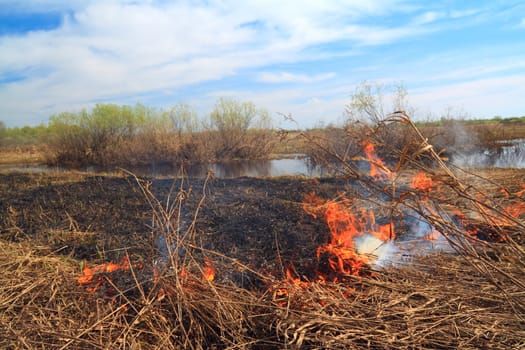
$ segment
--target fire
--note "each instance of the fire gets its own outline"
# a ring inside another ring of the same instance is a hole
[[[374,261],[373,256],[378,254],[381,245],[386,241],[395,238],[393,222],[384,225],[376,224],[374,213],[363,208],[356,214],[350,210],[352,203],[347,199],[340,201],[329,200],[324,202],[313,194],[309,194],[303,208],[314,217],[322,215],[328,225],[330,233],[330,241],[326,244],[319,247],[316,252],[317,258],[327,255],[329,268],[336,274],[359,275],[364,266]],[[358,238],[365,235],[370,236],[374,240],[364,240]],[[361,243],[361,250],[356,246],[357,242]]]
[[[203,268],[203,276],[205,280],[210,282],[214,280],[216,272],[216,270],[213,266],[210,259],[209,258],[205,258],[205,265]]]
[[[130,264],[129,259],[126,255],[119,263],[115,263],[111,262],[98,265],[91,267],[86,265],[83,270],[82,274],[77,278],[77,282],[81,285],[89,284],[93,282],[95,277],[105,273],[111,273],[120,270],[127,270],[131,268]],[[98,278],[97,281],[97,285],[91,288],[94,292],[100,285],[102,279]]]
[[[517,219],[523,214],[525,213],[525,203],[523,202],[516,202],[518,203],[511,204],[505,207],[504,210],[507,214],[511,216],[512,218]]]
[[[493,225],[504,226],[511,226],[515,225],[515,220],[519,220],[522,215],[525,214],[525,203],[521,200],[509,200],[507,205],[503,206],[499,206],[492,200],[481,194],[477,194],[476,199],[479,202],[484,204],[487,208],[484,213],[489,217],[490,217],[489,224]],[[510,193],[506,190],[502,190],[502,192],[507,198],[510,197]],[[519,197],[523,194],[520,191],[515,194]],[[489,208],[498,208],[501,210],[499,211]],[[505,215],[501,215],[502,212]]]
[[[427,176],[424,172],[419,172],[421,173],[416,174],[412,180],[410,186],[414,189],[416,189],[425,192],[430,192],[433,185],[433,182],[431,178]]]
[[[110,262],[90,267],[86,265],[83,269],[82,274],[76,278],[80,286],[84,286],[87,292],[94,293],[106,300],[116,303],[118,299],[116,297],[120,292],[116,291],[113,284],[111,273],[130,270],[132,266],[128,257],[124,257],[120,263],[116,263]],[[191,273],[181,267],[178,276],[181,280],[183,286],[186,290],[191,291],[195,285],[201,286],[203,281],[211,282],[215,280],[216,270],[209,258],[204,258],[204,265],[200,269],[202,275]],[[159,286],[156,294],[157,300],[161,301],[172,294],[170,287],[164,284],[161,278],[161,272],[157,266],[153,266],[152,270],[153,278],[153,286]],[[139,270],[143,268],[142,263],[136,263],[132,265]],[[122,305],[125,310],[126,305]]]
[[[517,192],[516,191],[516,196],[521,197],[525,194],[525,184],[520,184],[520,185],[522,189],[523,190],[521,190]]]
[[[436,241],[442,239],[442,234],[438,231],[434,229],[434,230],[422,238],[423,240],[432,241]]]
[[[383,225],[376,223],[374,212],[370,210],[362,209],[352,212],[353,202],[345,197],[338,201],[334,200],[327,200],[317,197],[313,192],[306,196],[303,205],[304,210],[314,218],[323,218],[327,223],[330,233],[329,242],[317,248],[316,253],[319,264],[315,278],[311,280],[305,279],[298,275],[292,263],[286,270],[286,277],[280,282],[271,286],[272,296],[277,305],[284,307],[289,303],[292,296],[300,298],[300,292],[316,284],[327,285],[331,282],[349,282],[348,276],[352,275],[357,276],[368,274],[363,271],[364,267],[375,262],[392,247],[388,242],[395,237],[393,221]],[[344,283],[344,296],[350,296],[354,288],[349,284]],[[312,300],[299,303],[303,309],[310,309]],[[322,306],[325,302],[319,299],[318,303]]]
[[[376,179],[382,179],[391,177],[391,173],[382,160],[376,154],[374,145],[370,142],[366,140],[362,142],[363,152],[365,153],[367,160],[370,164],[370,170],[369,175]]]
[[[513,200],[507,205],[503,209],[504,213],[514,219],[519,219],[520,216],[525,213],[525,202]],[[512,220],[508,218],[499,218],[496,220],[496,224],[501,225],[513,225]],[[518,197],[522,197],[525,192],[525,184],[520,184],[522,189],[514,194]],[[505,189],[501,189],[505,197],[510,197],[509,191]]]

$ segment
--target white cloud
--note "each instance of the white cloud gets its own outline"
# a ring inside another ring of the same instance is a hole
[[[176,95],[176,91],[198,84],[220,81],[241,74],[262,83],[294,83],[310,85],[293,89],[280,89],[262,93],[255,87],[246,95],[241,94],[249,87],[238,89],[236,98],[246,98],[278,112],[300,115],[309,120],[338,118],[353,89],[343,79],[351,79],[354,84],[360,81],[359,74],[368,74],[366,80],[389,70],[375,60],[373,69],[367,64],[356,66],[343,73],[338,70],[342,67],[331,67],[305,72],[292,64],[338,56],[348,58],[354,53],[365,54],[369,46],[394,43],[401,39],[412,38],[437,30],[442,18],[476,14],[471,11],[448,12],[432,8],[422,11],[423,7],[404,0],[378,0],[374,1],[344,0],[321,1],[315,0],[290,1],[274,0],[210,0],[204,1],[118,0],[38,0],[28,1],[0,0],[0,7],[22,12],[59,11],[64,15],[62,25],[52,30],[32,32],[14,36],[0,36],[0,118],[10,124],[32,124],[45,121],[51,113],[91,106],[94,102],[107,101],[119,103],[148,95]],[[346,44],[344,52],[322,48],[342,42]],[[392,17],[400,15],[407,20],[398,25],[387,24]],[[458,68],[454,71],[466,76],[473,74],[472,70]],[[402,64],[414,66],[413,57]],[[408,73],[416,76],[421,73],[409,69]],[[203,87],[204,94],[210,93],[210,89]],[[224,88],[217,87],[218,96]],[[480,70],[491,70],[480,65]],[[383,51],[386,59],[390,53]],[[18,118],[27,118],[21,123]]]
[[[525,87],[523,83],[525,80],[525,74],[521,73],[520,74],[510,75],[499,77],[477,79],[465,82],[458,82],[444,85],[415,89],[410,92],[410,99],[420,110],[439,111],[443,111],[449,107],[465,110],[467,114],[471,114],[474,117],[492,117],[496,115],[502,115],[502,109],[505,105],[506,112],[504,116],[506,117],[523,115],[525,110],[525,102],[523,102],[523,96],[525,96]]]
[[[482,11],[478,8],[471,8],[473,9],[458,10],[454,10],[450,11],[450,14],[449,14],[451,18],[455,19],[472,16],[480,13]]]
[[[429,11],[420,15],[415,18],[414,23],[419,25],[431,23],[436,21],[441,18],[443,18],[444,14],[434,11]]]
[[[48,114],[54,105],[59,112],[69,105],[84,105],[90,101],[115,100],[128,95],[183,87],[192,84],[220,79],[231,76],[244,69],[309,59],[303,50],[311,46],[342,40],[353,40],[365,45],[394,40],[400,36],[411,35],[408,31],[399,31],[354,25],[352,21],[364,15],[380,15],[398,2],[384,0],[369,2],[339,0],[328,2],[312,0],[298,2],[266,1],[210,1],[199,3],[184,1],[175,3],[148,1],[89,1],[81,8],[81,2],[42,0],[19,4],[13,1],[3,1],[7,5],[14,6],[17,11],[41,11],[55,9],[65,11],[63,24],[54,30],[30,32],[24,35],[0,37],[0,78],[15,74],[26,79],[0,85],[0,118],[21,115]],[[283,73],[279,75],[262,74],[260,78],[265,81],[315,82],[332,78],[332,73],[308,75]]]
[[[497,60],[490,60],[483,62],[474,62],[468,66],[462,65],[458,68],[452,68],[445,72],[440,73],[427,77],[427,81],[433,81],[452,80],[456,81],[478,79],[481,77],[485,77],[497,74],[508,74],[509,71],[525,69],[525,56],[512,56]]]
[[[334,73],[329,73],[312,75],[300,74],[295,74],[287,72],[280,72],[276,73],[268,72],[264,72],[259,74],[257,81],[267,83],[310,83],[322,81],[330,79],[335,77],[337,75]]]

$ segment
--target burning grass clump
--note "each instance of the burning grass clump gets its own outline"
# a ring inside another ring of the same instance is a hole
[[[217,344],[230,344],[253,341],[248,336],[256,314],[252,311],[257,304],[256,296],[244,289],[216,285],[190,274],[165,273],[152,280],[142,279],[140,269],[133,267],[125,272],[99,271],[96,276],[96,288],[86,288],[78,283],[78,265],[71,261],[51,256],[41,256],[37,250],[18,244],[0,242],[0,265],[3,271],[0,281],[0,329],[2,333],[0,348],[90,349],[103,348],[163,348],[168,349],[189,348],[202,349]]]
[[[438,254],[417,259],[409,266],[383,269],[369,277],[353,277],[353,281],[346,285],[314,283],[307,286],[292,286],[282,317],[276,324],[277,330],[288,345],[309,348],[378,348],[399,349],[422,348],[436,349],[449,348],[475,349],[484,348],[519,348],[524,345],[523,314],[516,311],[507,301],[507,297],[520,297],[523,302],[522,289],[507,285],[499,287],[487,280],[485,276],[464,262],[461,256],[446,254]],[[506,296],[500,292],[501,287],[506,289]]]
[[[375,128],[366,128],[368,139],[360,142],[360,154],[336,153],[320,144],[321,150],[336,159],[343,174],[356,185],[357,191],[339,195],[337,199],[309,201],[313,216],[321,212],[330,229],[332,239],[318,251],[328,255],[329,279],[324,274],[311,282],[299,276],[293,278],[292,288],[283,294],[289,296],[286,320],[278,328],[293,344],[318,347],[383,348],[469,348],[492,347],[512,348],[523,346],[523,332],[518,329],[523,325],[525,305],[523,277],[525,273],[523,242],[524,223],[520,218],[525,213],[523,191],[515,189],[519,184],[504,187],[461,170],[448,168],[442,157],[421,133],[404,112],[396,112]],[[386,161],[375,152],[376,148],[389,144],[381,131],[382,127],[395,128],[399,123],[414,136],[404,147],[390,149],[393,161]],[[356,239],[366,235],[375,237],[374,247],[365,254],[359,252]],[[383,260],[385,254],[390,254],[388,261],[394,265],[372,273],[363,267]],[[425,241],[443,245],[448,254],[436,254],[435,250],[427,251]],[[383,212],[387,225],[376,223],[373,213]],[[394,250],[382,249],[394,239]],[[406,258],[417,262],[404,267]],[[312,307],[317,310],[313,313],[305,311]],[[479,187],[468,182],[475,179]],[[411,247],[407,255],[405,246]]]

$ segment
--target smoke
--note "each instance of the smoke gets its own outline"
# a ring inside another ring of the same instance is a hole
[[[485,168],[490,166],[491,161],[490,161],[493,156],[489,150],[479,150],[474,152],[469,153],[465,153],[459,152],[454,154],[452,158],[452,164],[459,167],[464,168]]]
[[[483,141],[475,131],[466,129],[464,123],[452,120],[448,120],[445,126],[446,131],[441,136],[437,142],[445,147],[453,165],[464,168],[486,168],[490,167],[513,168],[525,168],[525,140],[523,139],[497,141],[493,143],[487,141]]]
[[[390,241],[383,241],[369,234],[365,234],[354,238],[355,247],[357,252],[361,255],[366,256],[372,265],[377,266],[384,266],[384,264],[391,261],[392,256],[397,252],[397,247]]]
[[[431,225],[425,218],[415,212],[412,216],[412,220],[408,221],[410,222],[409,238],[422,238],[426,236],[430,235],[434,232],[437,232],[434,226]]]
[[[442,141],[446,147],[454,165],[461,167],[472,167],[477,164],[484,166],[488,163],[490,154],[483,151],[480,151],[478,138],[476,134],[465,129],[465,127],[463,123],[452,120],[447,122],[445,135]]]

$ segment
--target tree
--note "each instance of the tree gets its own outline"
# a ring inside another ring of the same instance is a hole
[[[231,99],[221,98],[217,103],[210,115],[211,123],[212,128],[218,133],[218,138],[215,151],[217,159],[230,158],[247,158],[251,156],[258,157],[265,147],[260,147],[269,145],[266,137],[261,145],[261,133],[265,131],[268,132],[271,127],[271,123],[269,115],[267,111],[259,109],[251,102],[239,102]],[[254,137],[256,133],[258,137]]]
[[[388,114],[396,111],[403,110],[407,112],[411,115],[413,111],[408,102],[408,93],[406,88],[401,84],[390,84],[372,83],[365,81],[358,85],[351,97],[351,100],[346,110],[349,118],[354,121],[370,121],[373,123],[381,122]]]

